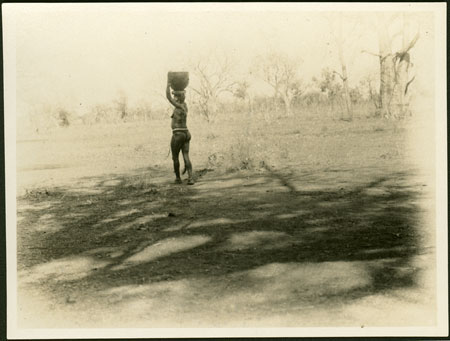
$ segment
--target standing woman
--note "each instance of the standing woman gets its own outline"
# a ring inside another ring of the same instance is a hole
[[[179,152],[182,151],[185,167],[183,174],[187,171],[188,173],[188,185],[193,185],[194,183],[192,176],[192,165],[189,158],[189,148],[191,137],[191,135],[187,127],[187,117],[188,109],[185,100],[185,91],[173,91],[172,93],[174,97],[171,96],[171,82],[170,77],[168,77],[166,91],[166,96],[170,103],[175,107],[172,116],[171,126],[172,130],[171,148],[174,170],[176,177],[175,183],[182,183],[180,173]]]

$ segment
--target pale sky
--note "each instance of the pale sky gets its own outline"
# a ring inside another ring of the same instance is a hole
[[[48,5],[34,6],[25,4],[16,16],[16,53],[17,99],[19,112],[36,103],[60,104],[71,108],[81,104],[86,107],[95,103],[112,101],[120,91],[124,91],[132,102],[142,99],[162,103],[164,94],[167,70],[190,70],[191,64],[209,53],[227,54],[234,62],[236,80],[243,79],[256,56],[275,51],[300,59],[299,74],[305,83],[310,82],[312,76],[319,76],[322,69],[328,67],[339,71],[339,63],[335,40],[330,33],[331,23],[337,19],[337,13],[302,11],[240,11],[237,3],[234,11],[182,10],[176,5],[141,4],[114,6],[104,4]],[[344,34],[347,38],[345,52],[351,84],[357,84],[367,73],[377,73],[378,58],[361,52],[363,48],[377,53],[378,41],[374,16],[367,13],[345,13]],[[420,74],[427,75],[432,73],[432,64],[423,62],[432,57],[433,45],[433,20],[429,13],[415,13],[411,31],[420,28],[422,36],[413,51]],[[421,80],[425,85],[428,80],[425,76]]]

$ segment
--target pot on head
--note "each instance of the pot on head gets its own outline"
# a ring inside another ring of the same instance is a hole
[[[188,86],[189,82],[189,73],[187,72],[168,72],[168,79],[170,83],[172,89],[176,91],[182,91]]]

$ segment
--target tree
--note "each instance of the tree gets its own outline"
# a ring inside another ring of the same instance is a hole
[[[403,22],[402,41],[402,47],[400,51],[396,52],[393,58],[394,62],[394,77],[395,77],[393,98],[394,110],[396,110],[395,115],[400,117],[405,115],[409,110],[409,94],[408,90],[410,85],[414,80],[415,76],[410,77],[410,70],[412,66],[411,59],[409,52],[415,45],[419,38],[419,32],[410,40],[408,39],[409,33],[409,20],[404,12],[402,15]]]
[[[116,108],[117,112],[119,113],[120,117],[121,120],[125,120],[127,118],[128,114],[128,100],[127,96],[124,91],[120,90],[118,94],[118,98],[114,101]]]
[[[411,39],[409,39],[409,22],[405,13],[402,14],[403,25],[401,29],[392,35],[389,31],[392,25],[400,15],[397,12],[388,18],[382,13],[377,14],[378,24],[378,29],[379,49],[378,53],[367,52],[378,57],[380,66],[380,72],[379,107],[384,117],[400,117],[405,115],[408,110],[409,105],[408,90],[415,77],[409,77],[409,72],[412,65],[409,51],[414,47],[419,37],[419,32]],[[402,41],[401,48],[396,52],[392,52],[392,47],[394,40],[398,37],[402,37]]]
[[[375,78],[376,80],[376,75],[371,74],[367,74],[360,82],[360,87],[365,90],[368,100],[372,102],[374,104],[376,111],[376,115],[379,115],[381,111],[381,103],[379,91],[374,83],[376,83]]]
[[[245,100],[248,96],[248,90],[249,86],[248,82],[244,81],[243,81],[235,83],[237,84],[233,92],[233,95],[237,98],[243,100]]]
[[[348,81],[347,69],[346,62],[344,58],[343,47],[344,42],[343,33],[343,20],[342,13],[339,13],[338,22],[338,31],[337,42],[339,58],[341,65],[341,69],[342,73],[340,74],[338,73],[342,80],[343,84],[344,96],[344,100],[346,108],[347,115],[347,119],[351,120],[353,116],[349,90]]]
[[[331,110],[334,111],[334,107],[337,100],[338,102],[342,97],[342,85],[337,81],[336,76],[336,72],[332,71],[328,68],[322,69],[320,80],[313,76],[313,83],[320,89],[321,93],[325,94],[328,101],[331,106]]]
[[[249,90],[250,86],[248,82],[244,80],[244,81],[237,82],[233,92],[233,96],[243,103],[245,103],[248,108],[248,113],[253,114],[253,97]]]
[[[302,92],[302,87],[298,75],[298,70],[299,62],[284,55],[277,53],[271,53],[262,57],[258,57],[256,63],[256,71],[266,83],[272,87],[274,91],[274,96],[275,102],[280,96],[283,101],[285,106],[285,111],[288,116],[291,115],[291,105],[294,98],[300,96]]]
[[[343,92],[342,95],[345,107],[342,119],[347,120],[352,120],[353,116],[353,113],[348,73],[346,53],[350,52],[354,56],[355,48],[354,44],[358,41],[360,35],[355,36],[355,32],[357,32],[357,27],[360,22],[360,18],[353,15],[347,15],[344,21],[344,14],[340,11],[337,15],[333,14],[328,18],[331,34],[333,37],[337,48],[339,64],[340,64],[340,72],[334,70],[333,72],[339,76],[342,82],[342,88]],[[350,33],[344,33],[344,22],[349,23],[353,23]]]
[[[232,79],[232,64],[227,56],[221,57],[215,56],[211,57],[211,56],[196,63],[193,68],[193,72],[199,82],[191,88],[197,96],[196,97],[196,101],[201,113],[209,123],[216,118],[219,106],[219,102],[220,96],[227,92],[233,93],[233,89],[236,84]]]

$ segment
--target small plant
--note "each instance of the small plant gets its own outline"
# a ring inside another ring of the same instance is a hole
[[[59,126],[64,127],[66,127],[70,125],[69,117],[70,115],[66,110],[62,109],[60,109],[58,115],[58,122]]]
[[[224,156],[220,153],[216,152],[208,156],[208,166],[212,168],[219,167],[223,164],[224,160]]]
[[[228,171],[250,170],[254,170],[263,168],[264,160],[267,156],[267,151],[261,147],[258,135],[254,133],[247,133],[249,134],[238,136],[235,141],[229,148],[225,156],[225,162]]]

